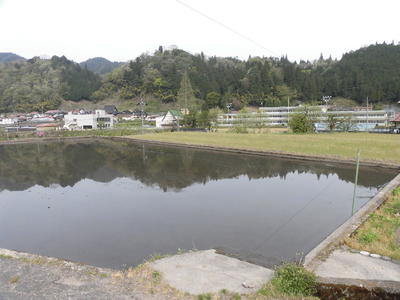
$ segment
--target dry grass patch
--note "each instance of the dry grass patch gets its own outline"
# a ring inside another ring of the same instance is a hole
[[[366,222],[360,226],[354,234],[345,240],[345,242],[349,247],[360,250],[364,250],[369,252],[391,257],[392,259],[400,260],[400,238],[399,234],[400,226],[400,186],[394,190],[392,194],[381,206],[377,211],[371,214]]]

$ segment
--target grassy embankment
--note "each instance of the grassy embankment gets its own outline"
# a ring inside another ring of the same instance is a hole
[[[299,134],[277,133],[240,134],[225,132],[206,133],[198,132],[164,132],[162,133],[148,134],[141,136],[134,136],[134,138],[189,144],[193,144],[226,147],[265,151],[278,151],[288,153],[354,159],[357,149],[361,149],[361,160],[378,161],[384,161],[400,164],[400,136],[396,135],[383,134],[353,133]]]
[[[394,190],[391,196],[385,201],[383,205],[370,215],[368,220],[360,226],[354,234],[349,238],[345,242],[348,246],[355,249],[362,250],[390,257],[400,261],[400,186]]]

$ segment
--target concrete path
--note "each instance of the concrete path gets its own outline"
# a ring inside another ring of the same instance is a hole
[[[119,271],[94,267],[53,258],[12,251],[0,248],[0,299],[5,300],[68,299],[98,299],[102,300],[117,299],[183,299],[170,290],[161,283],[152,281],[152,269],[144,267],[134,271]]]
[[[336,250],[329,256],[327,260],[321,263],[315,270],[316,274],[321,277],[341,278],[352,279],[368,280],[391,281],[398,281],[400,286],[400,264],[378,258],[375,258],[357,253],[353,253],[340,249],[341,250]]]
[[[271,279],[273,275],[273,271],[269,269],[255,265],[233,258],[223,255],[217,254],[215,250],[206,250],[177,255],[161,259],[156,261],[151,264],[152,268],[160,272],[169,285],[181,291],[196,295],[206,293],[217,293],[224,289],[231,292],[243,294],[255,292],[265,283]]]

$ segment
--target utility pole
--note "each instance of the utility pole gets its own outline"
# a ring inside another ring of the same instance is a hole
[[[140,99],[139,105],[141,106],[141,134],[143,134],[144,122],[144,108],[146,104],[142,96]]]
[[[356,170],[355,179],[353,195],[352,206],[352,215],[354,215],[355,209],[355,205],[356,195],[358,180],[359,169],[360,155],[361,152],[359,148],[357,151],[356,158]]]
[[[331,100],[332,96],[323,96],[322,99],[325,103],[326,109],[325,116],[326,114],[326,121],[328,121],[328,102]]]
[[[367,95],[367,104],[366,119],[366,131],[370,130],[368,129],[369,123],[369,110],[368,112],[369,108],[369,98]]]

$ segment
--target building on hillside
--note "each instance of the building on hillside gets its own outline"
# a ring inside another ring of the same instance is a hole
[[[104,107],[104,111],[108,114],[117,115],[118,113],[118,111],[115,105],[105,105]]]
[[[97,110],[92,114],[75,114],[70,112],[64,116],[64,128],[70,130],[98,129],[105,128],[112,128],[114,124],[114,117],[112,114],[108,114],[103,110]]]
[[[315,106],[310,108],[318,113],[317,121],[315,125],[317,130],[328,130],[327,117],[332,114],[339,121],[347,119],[351,124],[351,130],[358,131],[365,131],[380,127],[386,127],[390,126],[390,121],[394,115],[394,111],[376,110],[337,110],[329,110],[329,106]],[[237,113],[219,114],[217,121],[219,127],[231,127],[237,124],[241,124],[245,123],[249,126],[256,126],[256,124],[261,124],[264,126],[278,126],[287,127],[290,116],[296,113],[301,107],[297,106],[291,106],[287,107],[260,107],[259,112],[241,113]]]
[[[183,116],[181,112],[177,110],[169,110],[165,115],[161,116],[155,118],[156,124],[156,128],[168,128],[175,127],[179,126],[179,122],[182,120]]]

